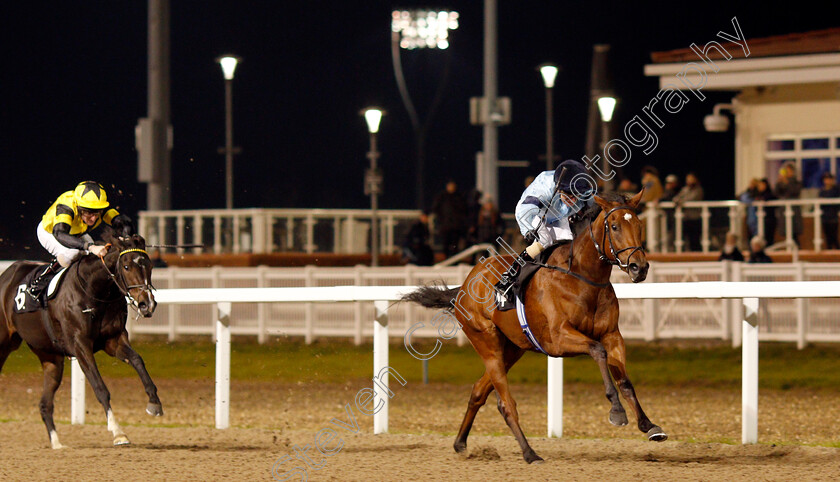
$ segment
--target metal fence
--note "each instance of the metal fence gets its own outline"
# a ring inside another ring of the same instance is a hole
[[[144,236],[149,244],[199,244],[205,247],[188,249],[195,253],[258,253],[287,252],[360,254],[369,252],[371,211],[367,210],[327,209],[254,209],[222,210],[144,211],[139,212],[139,233]],[[804,226],[797,240],[806,249],[822,250],[825,246],[821,217],[824,207],[840,205],[840,199],[802,199],[745,204],[735,200],[687,202],[679,205],[669,202],[647,204],[641,216],[646,224],[648,252],[683,252],[689,250],[685,243],[688,223],[700,223],[699,245],[702,252],[717,251],[728,231],[738,233],[744,250],[748,247],[748,237],[757,234],[763,236],[770,216],[774,219],[779,238],[788,241],[788,250],[794,244],[794,226]],[[420,210],[379,210],[379,245],[382,253],[398,253],[410,226],[417,220]],[[505,237],[509,244],[521,238],[513,214],[503,214],[507,229]],[[746,219],[751,208],[756,212],[756,232],[750,232]],[[434,216],[429,220],[434,233]],[[180,248],[173,251],[184,253],[186,249]]]
[[[183,268],[173,267],[154,270],[153,280],[156,288],[232,288],[330,286],[404,286],[443,281],[451,286],[461,284],[472,266],[460,265],[441,269],[407,266],[403,267],[301,268]],[[271,336],[303,336],[308,344],[318,337],[351,338],[358,345],[373,335],[368,321],[375,317],[371,303],[318,304],[314,303],[238,303],[233,306],[231,334],[255,336],[262,344]],[[736,345],[740,343],[741,304],[736,300],[645,299],[621,301],[621,331],[628,339],[707,338],[730,340]],[[703,262],[677,263],[653,262],[646,282],[732,281],[840,281],[838,263],[783,263],[760,265],[730,262]],[[764,299],[758,312],[762,340],[793,341],[801,347],[810,342],[840,342],[840,299],[819,299]],[[135,333],[165,335],[172,341],[183,335],[213,335],[217,316],[215,304],[162,305],[150,319],[130,320],[129,331]],[[437,312],[411,304],[398,303],[389,310],[392,333],[400,335],[420,320],[426,327],[415,332],[417,337],[437,337],[437,331],[428,323]],[[630,282],[626,274],[614,269],[613,283]],[[466,343],[465,338],[459,333],[458,343]]]

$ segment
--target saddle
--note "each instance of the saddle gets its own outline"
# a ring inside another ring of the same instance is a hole
[[[26,275],[18,286],[16,291],[14,309],[14,313],[25,313],[38,311],[40,309],[46,309],[48,301],[54,298],[58,291],[59,286],[67,269],[62,267],[61,269],[46,276],[49,283],[48,287],[41,292],[38,300],[33,299],[26,291],[30,283],[43,272],[47,269],[48,264],[39,264]]]
[[[515,281],[512,287],[514,294],[514,300],[521,300],[524,304],[524,294],[528,284],[536,272],[541,268],[540,264],[546,264],[553,251],[559,247],[570,242],[569,240],[564,240],[547,248],[537,257],[536,262],[528,262],[520,268],[520,272]],[[500,301],[498,296],[496,300],[497,308],[501,311],[506,311],[516,307],[516,302],[504,305]]]

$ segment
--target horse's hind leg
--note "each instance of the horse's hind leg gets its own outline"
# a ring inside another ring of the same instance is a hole
[[[125,331],[116,339],[109,340],[105,347],[106,353],[131,365],[138,374],[149,398],[149,400],[146,410],[150,415],[159,416],[163,416],[163,409],[158,395],[156,386],[149,375],[141,356],[130,346],[127,333]]]
[[[5,327],[0,334],[0,373],[10,353],[18,349],[22,342],[21,338],[16,332],[9,335],[6,335]]]
[[[108,430],[112,432],[114,438],[113,445],[125,445],[131,443],[117,422],[113,414],[110,404],[110,394],[98,370],[91,348],[77,343],[75,353],[76,357],[99,402],[103,407],[106,413]]]
[[[488,396],[493,389],[493,385],[488,370],[481,377],[474,385],[465,415],[454,445],[454,449],[458,454],[466,451],[467,439],[477,413],[481,407],[485,404]],[[506,373],[514,363],[519,360],[524,353],[524,350],[516,346],[507,341],[504,354],[505,368]]]
[[[647,435],[649,440],[656,441],[665,441],[669,436],[658,426],[651,422],[641,407],[632,384],[626,372],[626,354],[624,341],[619,332],[616,331],[608,334],[603,337],[601,341],[607,350],[608,364],[613,377],[618,385],[624,397],[633,408],[636,414],[638,423],[638,428]]]
[[[52,448],[57,449],[66,448],[59,440],[53,418],[55,393],[60,386],[63,376],[64,360],[64,356],[35,351],[41,362],[44,378],[43,392],[39,405],[41,417],[46,427]]]

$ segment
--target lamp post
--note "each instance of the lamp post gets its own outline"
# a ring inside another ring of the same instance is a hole
[[[233,209],[233,156],[237,153],[233,145],[232,93],[232,84],[235,70],[240,58],[232,55],[227,55],[218,58],[217,60],[221,65],[225,81],[225,112],[226,118],[225,123],[226,129],[225,146],[222,150],[225,155],[226,191],[226,209]]]
[[[601,118],[601,149],[603,153],[603,159],[602,157],[603,166],[601,166],[602,172],[609,172],[610,168],[608,164],[607,155],[605,148],[610,139],[610,125],[617,100],[611,92],[605,92],[597,100],[598,107]]]
[[[378,206],[378,196],[382,188],[382,176],[377,167],[377,160],[379,156],[376,139],[381,119],[385,112],[377,107],[369,107],[362,110],[362,114],[365,118],[370,136],[370,148],[367,156],[370,161],[370,166],[365,175],[365,194],[371,195],[371,266],[375,267],[378,266],[379,243],[378,220],[377,212]]]
[[[544,82],[546,89],[546,170],[552,170],[554,158],[553,139],[553,89],[559,68],[555,64],[546,63],[538,67]]]

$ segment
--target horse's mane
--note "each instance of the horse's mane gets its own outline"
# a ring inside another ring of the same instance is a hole
[[[592,203],[579,212],[576,221],[572,227],[575,238],[582,234],[585,228],[596,219],[596,218],[602,211],[601,207],[596,203]],[[623,205],[629,202],[630,196],[619,192],[607,192],[598,195],[603,199],[609,202]]]

